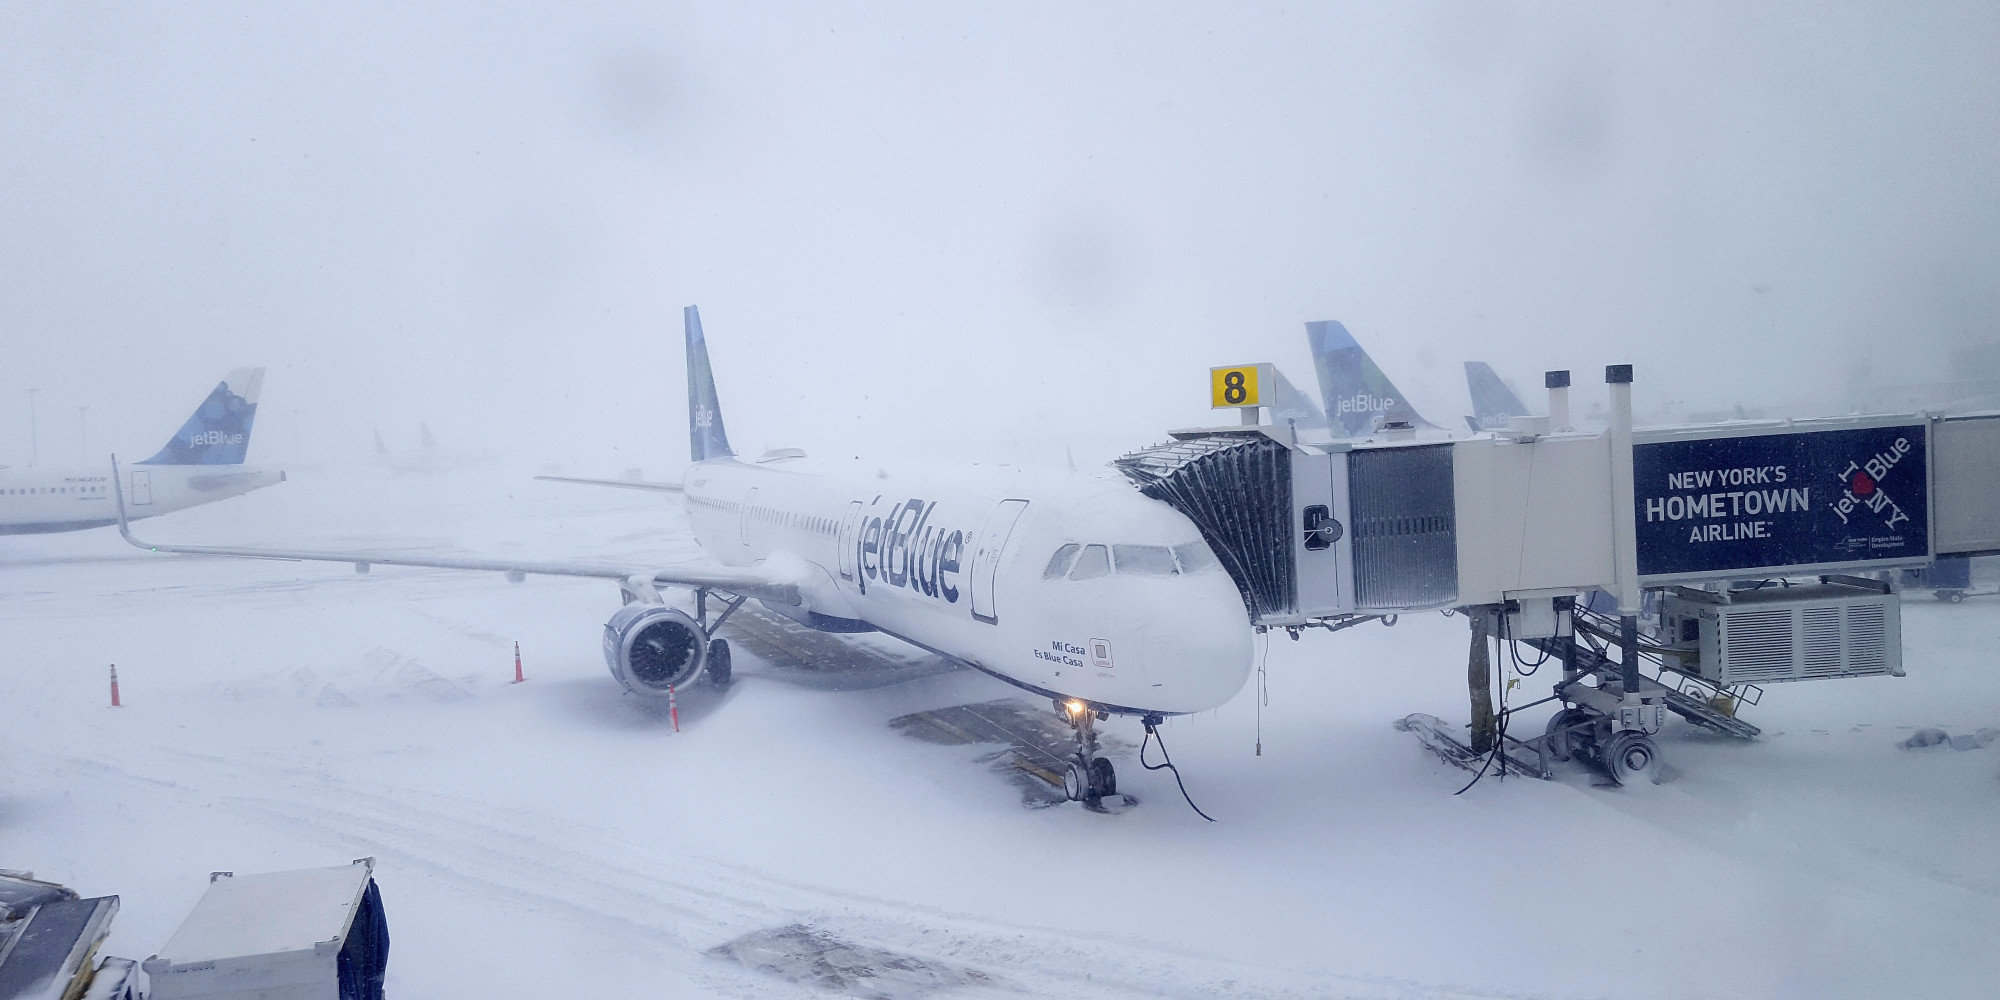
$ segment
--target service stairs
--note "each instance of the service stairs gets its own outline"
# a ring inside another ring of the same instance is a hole
[[[1668,684],[1642,674],[1639,679],[1641,695],[1662,695],[1667,708],[1692,723],[1731,736],[1747,740],[1759,736],[1762,730],[1714,704],[1719,695],[1754,705],[1762,690],[1755,690],[1755,697],[1744,698],[1741,692],[1711,687],[1705,680],[1677,672],[1659,663],[1662,678],[1671,676],[1680,679],[1687,689]],[[1621,664],[1592,647],[1564,638],[1521,640],[1558,657],[1564,645],[1568,645],[1573,669],[1603,681],[1621,682],[1623,671]]]

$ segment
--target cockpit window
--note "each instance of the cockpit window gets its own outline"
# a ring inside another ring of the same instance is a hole
[[[1171,547],[1155,545],[1066,543],[1055,551],[1043,573],[1043,579],[1089,580],[1109,575],[1115,571],[1118,575],[1163,576],[1187,575],[1205,571],[1219,565],[1206,543],[1198,540]]]
[[[1069,543],[1063,545],[1055,552],[1044,571],[1043,578],[1047,580],[1060,579],[1067,573],[1081,546],[1075,543]]]
[[[1193,574],[1217,565],[1215,558],[1205,542],[1198,540],[1173,547],[1172,551],[1178,562],[1182,574]]]
[[[1108,575],[1111,571],[1109,552],[1105,545],[1093,544],[1084,547],[1069,574],[1070,580],[1083,580],[1092,579]]]
[[[1173,551],[1166,546],[1118,544],[1111,547],[1117,572],[1122,575],[1172,576],[1177,572]]]

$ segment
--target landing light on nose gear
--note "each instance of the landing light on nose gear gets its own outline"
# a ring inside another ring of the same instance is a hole
[[[1075,738],[1075,751],[1064,773],[1064,790],[1067,798],[1094,807],[1100,806],[1104,798],[1117,795],[1115,771],[1110,761],[1100,755],[1095,722],[1109,718],[1105,711],[1093,711],[1085,702],[1073,700],[1055,702],[1056,711],[1071,725]]]

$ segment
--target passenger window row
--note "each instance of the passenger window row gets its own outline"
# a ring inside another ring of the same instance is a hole
[[[104,486],[82,486],[80,487],[52,487],[7,489],[0,492],[9,495],[64,494],[93,494],[106,492]]]

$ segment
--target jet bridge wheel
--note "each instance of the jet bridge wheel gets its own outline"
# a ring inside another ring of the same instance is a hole
[[[713,688],[722,689],[728,687],[732,679],[731,656],[729,644],[726,639],[717,638],[710,641],[704,670],[706,682]]]
[[[1625,731],[1613,735],[1603,748],[1601,759],[1607,773],[1615,783],[1622,785],[1651,780],[1657,771],[1659,756],[1656,744],[1648,735],[1634,731]]]
[[[1578,708],[1564,708],[1550,718],[1546,728],[1545,750],[1551,759],[1561,762],[1569,761],[1583,750],[1590,737],[1578,727],[1589,720],[1589,715]]]

